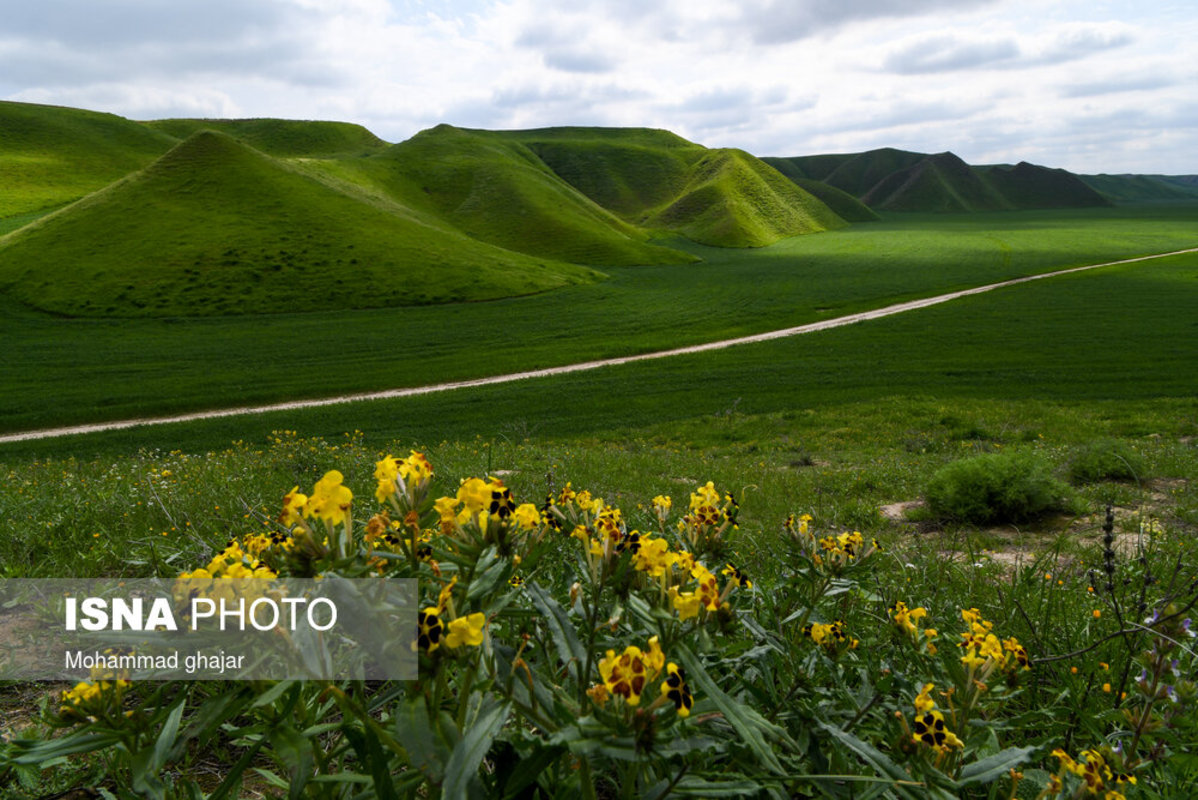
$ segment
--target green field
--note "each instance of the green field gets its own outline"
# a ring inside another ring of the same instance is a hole
[[[535,782],[545,797],[663,795],[951,798],[1035,797],[1055,774],[1085,792],[1057,752],[1135,772],[1135,797],[1184,798],[1193,782],[1198,694],[1182,679],[1195,665],[1180,617],[1198,606],[1193,530],[1198,526],[1198,252],[1021,284],[899,315],[784,340],[437,395],[0,444],[0,577],[174,576],[212,561],[230,539],[276,530],[284,493],[340,469],[354,495],[350,556],[325,555],[318,535],[298,550],[259,553],[280,574],[362,575],[380,570],[419,580],[422,607],[457,625],[478,619],[480,639],[420,651],[420,680],[401,682],[195,682],[0,686],[0,800],[95,786],[116,796],[461,796],[517,796]],[[750,250],[708,247],[680,237],[626,240],[683,253],[651,266],[603,266],[604,277],[514,298],[366,309],[253,309],[250,313],[130,318],[74,317],[37,310],[17,299],[37,283],[24,278],[0,300],[0,431],[425,384],[668,348],[785,327],[1018,276],[1196,246],[1198,205],[1169,205],[949,216],[903,214]],[[651,581],[630,548],[601,563],[577,541],[600,529],[598,513],[561,499],[572,525],[532,533],[467,514],[448,522],[431,504],[472,476],[501,478],[518,503],[539,503],[571,482],[617,506],[647,552],[650,536],[719,572],[720,599],[688,619],[673,592],[702,586],[701,572],[673,565]],[[239,163],[224,196],[247,198],[219,229],[270,242],[251,202],[323,196],[325,213],[305,224],[330,240],[374,232],[319,227],[392,202],[382,174],[271,159],[219,133],[190,138]],[[1036,465],[1048,510],[980,525],[929,505],[887,518],[882,506],[932,498],[935,481],[978,455]],[[362,529],[374,511],[376,460],[421,449],[436,467],[430,495],[395,502],[396,519],[427,535],[435,565],[412,554],[381,562]],[[615,653],[658,644],[694,703],[688,716],[654,672],[641,704],[603,695]],[[609,219],[576,205],[592,244],[638,224],[636,187],[619,182],[588,190],[627,210]],[[528,190],[534,211],[557,189],[546,173],[495,157],[461,167]],[[119,184],[57,216],[96,228],[136,224]],[[958,646],[972,607],[1006,643],[985,667],[965,669]],[[500,252],[521,270],[540,258],[484,243],[513,229],[489,213],[459,223],[480,226],[445,243]],[[953,750],[935,751],[909,729],[932,697],[960,739]],[[713,537],[694,508],[709,479],[728,526]],[[30,212],[5,222],[19,240],[53,230],[56,217]],[[453,201],[406,209],[412,224],[444,225]],[[1078,465],[1093,452],[1115,454],[1119,470],[1081,479]],[[900,601],[927,613],[912,639],[894,614]],[[61,258],[103,245],[61,229]],[[878,543],[848,556],[835,543],[853,530]],[[813,535],[802,540],[787,516],[810,514]],[[669,520],[656,518],[657,494],[674,497]],[[848,632],[840,642],[815,637],[830,624]],[[155,180],[169,157],[127,181]],[[154,237],[172,232],[160,215],[147,222]],[[225,292],[261,298],[230,276]],[[1165,680],[1176,683],[1177,704],[1157,695]],[[300,135],[273,147],[321,147]],[[1115,517],[1108,541],[1100,526],[1108,503]],[[334,148],[356,131],[329,129]],[[1021,650],[1027,671],[1002,655]]]
[[[676,242],[704,260],[681,266],[610,268],[607,281],[523,298],[436,307],[156,320],[65,319],[34,312],[5,299],[0,334],[21,346],[11,351],[0,381],[0,425],[8,431],[426,384],[655,350],[781,328],[921,296],[1059,268],[1193,246],[1197,209],[1191,205],[1060,212],[1024,212],[971,216],[902,216],[821,235],[791,238],[768,248],[732,251]]]
[[[1126,709],[1152,709],[1137,681],[1140,650],[1169,641],[1121,629],[1136,609],[1195,603],[1193,528],[1198,524],[1198,382],[1190,366],[1198,360],[1193,303],[1198,284],[1198,253],[1032,282],[898,316],[792,339],[566,377],[419,398],[0,446],[0,534],[12,549],[1,573],[9,577],[174,575],[208,561],[228,539],[270,529],[288,486],[309,487],[331,468],[345,472],[359,525],[371,509],[374,462],[385,453],[425,450],[436,468],[437,496],[469,476],[498,475],[522,503],[573,483],[624,509],[631,525],[651,529],[650,497],[672,495],[676,516],[684,513],[687,495],[709,479],[739,502],[739,525],[709,559],[745,569],[757,588],[731,594],[730,615],[680,630],[667,605],[649,614],[655,584],[595,588],[612,594],[597,624],[561,614],[596,655],[659,634],[668,658],[689,658],[687,647],[708,655],[686,666],[695,683],[692,723],[659,712],[660,742],[701,734],[733,750],[744,748],[745,729],[711,723],[744,708],[760,714],[763,743],[731,761],[707,746],[682,756],[701,793],[778,786],[791,794],[846,780],[877,786],[880,797],[923,798],[921,783],[960,780],[945,797],[989,799],[991,786],[1012,787],[1005,764],[1017,764],[1032,798],[1059,767],[1053,753],[1137,738],[1139,797],[1185,797],[1196,734],[1189,706],[1156,705],[1170,725],[1147,729],[1111,708],[1126,690]],[[248,789],[266,791],[317,773],[328,780],[385,781],[342,745],[322,761],[296,761],[294,748],[325,748],[315,733],[333,711],[312,682],[262,711],[261,691],[185,682],[166,685],[180,707],[135,684],[122,701],[134,711],[49,735],[59,697],[25,685],[0,687],[0,705],[21,736],[0,744],[0,771],[19,769],[26,786],[44,793],[83,784],[122,788],[148,769],[130,753],[152,752],[159,736],[187,743],[211,703],[233,703],[247,721],[214,735],[221,746],[179,747],[152,767],[177,786],[245,770]],[[1125,449],[1137,463],[1132,479],[1074,482],[1052,515],[982,528],[917,513],[915,522],[885,519],[882,504],[919,500],[940,468],[980,454],[1018,454],[1062,477],[1087,448],[1104,439]],[[583,751],[583,787],[677,773],[676,757],[650,749],[634,772],[622,767],[639,716],[576,720],[568,700],[593,682],[594,664],[574,686],[551,637],[534,629],[527,682],[556,688],[568,701],[530,712],[495,741],[490,757],[501,760],[511,739],[538,753],[559,729],[607,748]],[[955,642],[962,610],[973,607],[1031,653],[1031,672],[991,681],[978,703],[984,727],[944,713],[963,741],[960,760],[936,761],[902,745],[913,698],[927,684],[970,691]],[[496,647],[516,646],[527,621],[545,613],[504,579],[517,569],[564,605],[580,573],[571,536],[552,534],[543,557],[503,566],[494,601],[462,589],[457,614],[486,613]],[[820,535],[859,529],[884,548],[831,582],[793,549],[782,520],[806,512]],[[456,657],[421,662],[421,673],[447,675],[431,701],[421,696],[435,681],[409,682],[400,688],[452,719],[487,694],[506,696],[512,682],[473,679],[487,667]],[[890,622],[895,600],[925,609],[943,644],[937,658],[913,649]],[[860,647],[821,655],[798,623],[841,619]],[[438,549],[439,573],[419,572],[424,594],[435,596],[448,571],[482,586],[472,559]],[[1116,506],[1113,589],[1095,578],[1104,563],[1101,509]],[[380,757],[397,780],[424,781],[404,747],[390,747]],[[580,795],[579,778],[569,768],[541,773],[550,796]],[[295,731],[253,752],[236,742],[264,726]],[[95,733],[141,725],[142,735],[119,747]],[[989,759],[1004,762],[995,784],[969,784]],[[823,734],[795,742],[821,724],[841,725],[845,751]],[[371,708],[393,718],[405,707],[390,695]],[[431,746],[453,750],[456,736],[429,731]],[[793,766],[781,777],[767,767],[773,758]],[[1181,671],[1192,670],[1192,653],[1179,648]],[[22,711],[45,697],[45,717]],[[484,771],[493,795],[503,773]],[[174,727],[165,718],[173,706],[186,722]],[[51,758],[73,747],[70,764]],[[550,748],[543,758],[573,758]]]

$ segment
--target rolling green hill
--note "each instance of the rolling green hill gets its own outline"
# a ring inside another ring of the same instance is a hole
[[[802,189],[816,197],[847,222],[860,222],[875,221],[879,219],[879,215],[851,194],[821,181],[809,177],[789,158],[764,158],[760,159],[772,166]]]
[[[1077,176],[1085,183],[1111,201],[1118,203],[1190,201],[1198,198],[1198,182],[1187,183],[1186,178],[1191,176],[1168,176],[1124,174],[1118,175],[1100,174]]]
[[[1046,168],[1022,162],[1017,165],[971,166],[952,153],[927,154],[885,148],[856,154],[837,154],[765,159],[793,180],[803,178],[820,181],[854,196],[873,209],[895,211],[965,212],[1046,208],[1076,208],[1109,205],[1108,199],[1074,175],[1064,170]]]
[[[387,148],[388,144],[360,125],[342,122],[269,119],[168,119],[144,123],[147,127],[167,134],[179,140],[185,139],[202,130],[214,130],[230,135],[261,151],[277,157],[312,157],[359,156],[378,152]]]
[[[521,141],[557,174],[592,200],[638,226],[680,234],[696,242],[714,246],[750,247],[767,245],[786,237],[843,227],[846,222],[822,202],[755,157],[741,150],[704,148],[663,130],[565,128],[508,132],[502,135]]]
[[[178,143],[171,136],[115,115],[60,107],[0,101],[0,218],[56,207],[97,190],[150,163]]]
[[[598,278],[598,273],[582,267],[532,258],[478,242],[448,227],[438,227],[396,204],[369,204],[359,197],[339,192],[223,134],[200,131],[148,167],[83,200],[0,239],[0,288],[27,305],[67,315],[156,316],[301,311],[425,304],[526,294]]]
[[[974,168],[982,173],[989,183],[1012,206],[1018,208],[1076,208],[1109,205],[1109,201],[1074,174],[1062,169],[1051,169],[1024,162],[1012,166],[998,165]]]
[[[889,174],[869,190],[861,199],[870,207],[898,211],[926,211],[949,212],[989,211],[1012,207],[999,192],[963,161],[952,153],[942,153],[927,157],[912,165]]]
[[[439,125],[390,148],[375,157],[322,164],[321,169],[373,187],[405,205],[437,217],[473,237],[507,249],[573,263],[610,266],[685,263],[695,260],[691,255],[650,243],[648,234],[589,200],[551,171],[524,145],[498,134]]]

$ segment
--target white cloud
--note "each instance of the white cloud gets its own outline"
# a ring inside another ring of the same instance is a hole
[[[734,146],[765,155],[789,155],[893,146],[925,151],[953,150],[968,160],[1036,162],[1086,171],[1198,171],[1198,138],[1192,115],[1159,110],[1194,108],[1198,76],[1188,54],[1198,23],[1183,5],[1077,0],[743,0],[598,0],[577,6],[525,0],[112,0],[101,19],[87,0],[40,0],[15,7],[0,31],[0,97],[78,106],[143,118],[170,116],[274,116],[358,121],[393,142],[440,122],[477,127],[531,127],[577,124],[665,127],[709,146]]]

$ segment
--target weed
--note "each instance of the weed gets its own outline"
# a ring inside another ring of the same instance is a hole
[[[953,462],[938,470],[928,482],[926,494],[929,510],[941,517],[974,524],[987,524],[1028,521],[1047,512],[1064,508],[1067,498],[1067,487],[1052,475],[1051,468],[1043,459],[1028,453],[1007,452],[986,454]]]

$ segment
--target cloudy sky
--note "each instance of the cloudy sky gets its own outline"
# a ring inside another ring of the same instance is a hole
[[[264,116],[357,121],[392,143],[442,121],[465,127],[518,128],[573,124],[664,127],[707,146],[736,146],[764,156],[851,152],[886,146],[929,152],[951,150],[972,163],[1029,161],[1084,172],[1198,173],[1198,8],[1192,0],[596,0],[573,4],[543,0],[0,0],[0,98],[114,112],[130,118]]]

